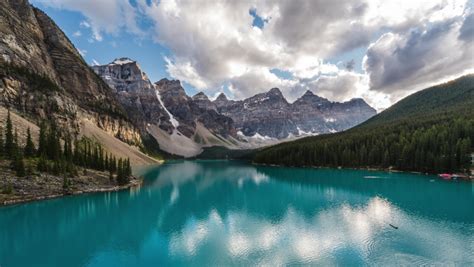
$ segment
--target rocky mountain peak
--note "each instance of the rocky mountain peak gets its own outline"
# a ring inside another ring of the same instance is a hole
[[[228,101],[228,99],[226,95],[222,92],[221,92],[215,100],[216,101]]]
[[[102,77],[107,84],[118,92],[126,91],[127,92],[141,90],[145,89],[149,90],[154,88],[146,74],[142,70],[135,60],[128,58],[123,58],[118,58],[108,64],[104,65],[100,65],[92,66],[92,68],[98,75]]]
[[[283,95],[279,88],[273,88],[269,90],[266,94],[270,95],[274,95],[283,97]]]
[[[170,80],[166,78],[164,78],[159,81],[155,83],[156,89],[158,89],[161,95],[162,94],[164,93],[169,94],[175,96],[179,96],[185,98],[189,97],[186,94],[186,93],[179,80]]]
[[[360,98],[353,98],[349,101],[345,102],[342,103],[342,105],[354,108],[357,108],[364,111],[364,112],[371,113],[376,113],[376,110],[369,105],[364,99]]]
[[[347,102],[362,104],[367,104],[364,99],[360,98],[353,98],[349,101]]]
[[[308,96],[309,97],[310,96],[314,96],[314,93],[310,90],[308,90],[302,95],[303,97]]]
[[[135,61],[131,59],[126,57],[121,57],[123,58],[118,58],[116,59],[112,62],[110,64],[124,65],[125,64],[136,64],[136,61]]]
[[[204,92],[200,92],[196,94],[192,97],[193,100],[208,101],[209,101],[209,99],[206,94],[202,93]]]
[[[294,102],[294,104],[300,105],[303,104],[315,104],[330,103],[330,101],[325,98],[319,96],[314,94],[312,91],[308,90],[303,94],[303,95]]]
[[[218,96],[212,103],[214,103],[219,109],[219,107],[223,107],[229,104],[230,102],[226,96],[222,91]]]

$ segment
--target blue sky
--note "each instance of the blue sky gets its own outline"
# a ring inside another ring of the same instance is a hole
[[[81,22],[87,21],[87,18],[79,12],[50,7],[40,3],[35,3],[36,6],[46,12],[59,26],[65,33],[75,46],[82,54],[88,64],[93,65],[95,61],[101,64],[111,63],[114,59],[122,57],[128,57],[137,61],[153,82],[157,81],[163,78],[171,78],[165,69],[165,65],[164,56],[170,56],[170,51],[165,47],[155,42],[150,38],[143,38],[124,31],[117,34],[103,34],[103,41],[97,41],[92,38],[92,29],[81,25]],[[80,37],[74,34],[80,32]],[[192,86],[188,86],[191,92]],[[146,23],[146,21],[141,20],[141,22]]]
[[[473,30],[466,22],[472,16],[473,0],[385,0],[363,0],[328,2],[305,0],[295,2],[280,0],[265,2],[251,0],[226,2],[171,0],[160,2],[153,0],[32,0],[33,4],[43,10],[60,26],[89,64],[106,64],[120,57],[128,57],[138,61],[153,83],[161,78],[180,79],[189,95],[202,91],[212,97],[223,91],[230,97],[238,99],[266,91],[273,87],[278,87],[291,102],[308,89],[331,100],[344,101],[354,97],[361,97],[380,110],[408,94],[437,82],[441,82],[473,71]]]

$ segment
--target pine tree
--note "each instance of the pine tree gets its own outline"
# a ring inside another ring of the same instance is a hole
[[[109,179],[111,182],[115,179],[114,178],[112,170],[109,169]]]
[[[119,158],[117,168],[117,180],[119,183],[120,184],[123,179],[123,165],[122,160],[123,159]]]
[[[130,162],[130,160],[131,159],[127,158],[126,163],[126,170],[125,174],[128,179],[132,174],[132,170]]]
[[[4,154],[5,151],[4,150],[4,144],[5,146],[3,136],[3,130],[1,126],[0,128],[0,158],[4,156],[5,152]]]
[[[81,166],[83,165],[82,154],[82,153],[79,141],[78,142],[77,137],[74,142],[74,146],[73,159],[74,164]]]
[[[13,131],[13,127],[10,115],[10,111],[8,110],[6,126],[5,135],[5,143],[4,148],[5,154],[7,158],[12,159],[14,158],[15,147]]]
[[[28,157],[33,157],[35,154],[36,153],[34,144],[32,140],[30,129],[28,126],[27,133],[27,137],[26,144],[24,148],[24,153],[25,157],[30,158]]]
[[[46,149],[47,145],[47,132],[46,125],[43,121],[40,125],[39,143],[38,150],[37,152],[40,157],[44,155],[46,155],[47,151]]]
[[[104,165],[104,169],[106,170],[110,170],[109,165],[109,159],[108,154],[109,153],[105,152]]]
[[[41,155],[39,158],[37,165],[37,170],[41,172],[48,172],[49,170],[47,160],[46,160],[44,155]]]
[[[17,155],[17,154],[21,152],[19,148],[18,133],[17,129],[15,127],[14,134],[13,150],[12,154],[13,152],[13,158],[16,159]]]
[[[59,160],[62,153],[61,148],[59,136],[59,131],[58,133],[57,127],[55,123],[52,123],[50,129],[47,140],[47,146],[46,150],[47,152],[48,158],[55,161]]]
[[[72,149],[71,139],[69,135],[67,135],[64,142],[64,147],[63,151],[64,159],[69,162],[71,162],[73,158],[73,154]]]
[[[23,157],[23,154],[20,152],[18,152],[15,159],[14,166],[16,172],[16,176],[20,177],[24,177],[26,174],[25,165]]]

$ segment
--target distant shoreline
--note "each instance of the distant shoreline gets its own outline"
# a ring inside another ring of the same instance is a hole
[[[18,204],[22,204],[26,203],[39,201],[53,199],[70,196],[98,193],[115,192],[137,187],[141,186],[144,180],[136,178],[133,178],[129,184],[121,186],[106,187],[102,187],[90,189],[69,191],[66,191],[62,193],[55,193],[39,195],[22,197],[4,200],[0,203],[0,207],[12,206]]]
[[[364,167],[355,168],[345,167],[337,167],[315,166],[291,166],[275,164],[257,163],[253,162],[250,164],[258,166],[277,167],[299,168],[314,169],[328,169],[357,170],[376,171],[380,171],[398,173],[406,173],[423,175],[430,176],[436,176],[437,178],[437,174],[412,171],[406,171],[394,169],[384,168],[376,168],[370,167],[372,168]],[[474,176],[470,176],[471,181],[474,181]],[[466,180],[464,181],[468,181],[470,180]]]

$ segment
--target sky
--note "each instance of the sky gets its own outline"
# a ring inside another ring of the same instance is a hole
[[[355,98],[363,98],[371,105],[380,111],[406,96],[418,90],[474,72],[474,0],[308,0],[289,1],[285,0],[262,1],[252,0],[233,1],[197,0],[31,0],[32,4],[47,12],[63,30],[90,65],[111,63],[115,58],[127,57],[137,61],[153,82],[164,78],[180,80],[190,96],[202,90],[212,99],[222,91],[231,99],[241,99],[278,87],[291,103],[308,90],[334,101],[345,101]]]

